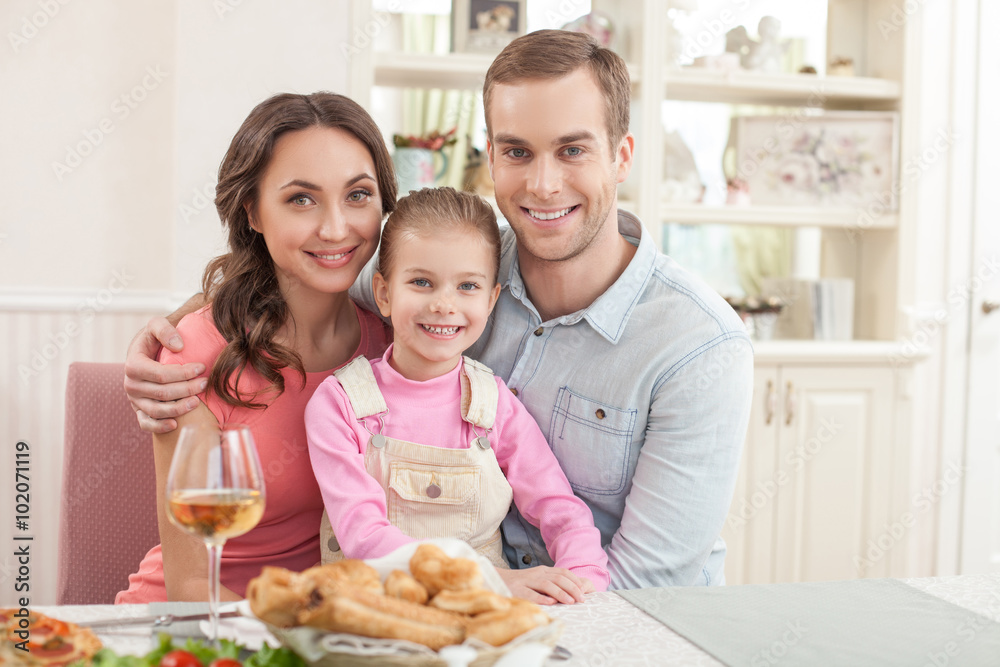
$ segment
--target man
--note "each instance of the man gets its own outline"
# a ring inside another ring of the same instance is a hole
[[[507,382],[540,425],[574,489],[592,510],[608,555],[612,588],[722,584],[725,545],[719,536],[731,499],[749,413],[752,384],[752,349],[740,319],[714,291],[659,252],[635,216],[617,210],[616,186],[630,174],[635,139],[628,132],[630,83],[623,59],[583,34],[547,30],[517,38],[493,61],[484,84],[489,164],[499,208],[507,220],[500,273],[503,288],[490,326],[468,355],[483,361]],[[180,380],[184,369],[158,369],[141,353],[176,334],[163,320],[152,322],[130,353],[126,386],[146,430],[164,429],[140,413],[144,410],[162,419],[182,414],[197,390],[196,380],[157,390],[159,399],[182,399],[165,407],[148,400],[152,381]],[[506,557],[514,569],[552,564],[540,535],[513,507],[503,526]],[[358,298],[373,306],[364,273]]]

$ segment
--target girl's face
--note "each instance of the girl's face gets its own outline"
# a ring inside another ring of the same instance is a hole
[[[252,228],[263,236],[275,267],[280,289],[286,297],[292,292],[308,291],[325,294],[346,292],[376,250],[382,214],[381,199],[378,192],[375,167],[369,151],[357,138],[344,130],[318,127],[286,132],[276,142],[271,160],[258,186],[258,200],[248,211]]]
[[[494,257],[482,236],[474,230],[409,236],[398,239],[389,276],[374,274],[375,297],[382,315],[391,319],[394,331],[394,344],[390,365],[408,379],[421,381],[440,376],[455,368],[462,353],[480,337],[500,291],[500,286],[494,283]]]

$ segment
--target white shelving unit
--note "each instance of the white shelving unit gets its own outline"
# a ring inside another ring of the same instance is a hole
[[[828,103],[850,104],[873,101],[894,102],[899,99],[901,90],[899,82],[873,78],[857,77],[821,76],[797,74],[770,74],[748,71],[729,73],[690,68],[685,70],[668,72],[665,76],[666,98],[679,100],[732,103],[793,106],[808,104],[818,98],[823,98]]]
[[[852,208],[827,208],[796,206],[715,206],[696,204],[677,204],[665,202],[661,204],[660,217],[663,221],[689,225],[704,224],[748,225],[795,227],[805,227],[850,228],[858,225],[858,213]],[[869,229],[894,229],[898,223],[898,216],[894,214],[887,214],[872,219],[871,224],[866,220]]]

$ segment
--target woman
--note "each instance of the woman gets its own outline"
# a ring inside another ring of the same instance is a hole
[[[300,571],[320,561],[319,532],[323,503],[308,457],[303,415],[313,391],[332,372],[358,355],[379,358],[391,340],[388,328],[374,315],[359,309],[346,293],[377,248],[381,221],[395,206],[396,188],[391,161],[376,124],[360,106],[343,96],[327,93],[308,95],[279,94],[258,105],[238,130],[220,167],[216,206],[229,234],[229,252],[209,262],[202,282],[208,306],[186,316],[177,327],[185,343],[182,352],[162,351],[160,362],[203,365],[208,383],[195,410],[177,419],[177,425],[235,422],[249,424],[255,435],[267,489],[267,505],[262,520],[250,533],[227,541],[222,560],[222,599],[233,600],[243,597],[247,582],[266,564]],[[140,603],[168,600],[204,600],[208,598],[207,557],[203,544],[169,524],[161,502],[157,512],[162,543],[147,554],[126,591],[119,593],[116,603]],[[162,498],[173,452],[180,429],[154,436],[158,498]]]

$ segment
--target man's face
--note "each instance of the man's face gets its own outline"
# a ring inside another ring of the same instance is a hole
[[[538,260],[562,261],[571,260],[590,248],[598,249],[602,241],[617,234],[616,207],[616,186],[628,176],[632,158],[632,137],[628,134],[612,151],[608,139],[603,95],[593,75],[584,67],[558,79],[533,79],[494,86],[489,112],[492,137],[488,145],[489,165],[494,180],[497,204],[516,234],[520,252]]]

